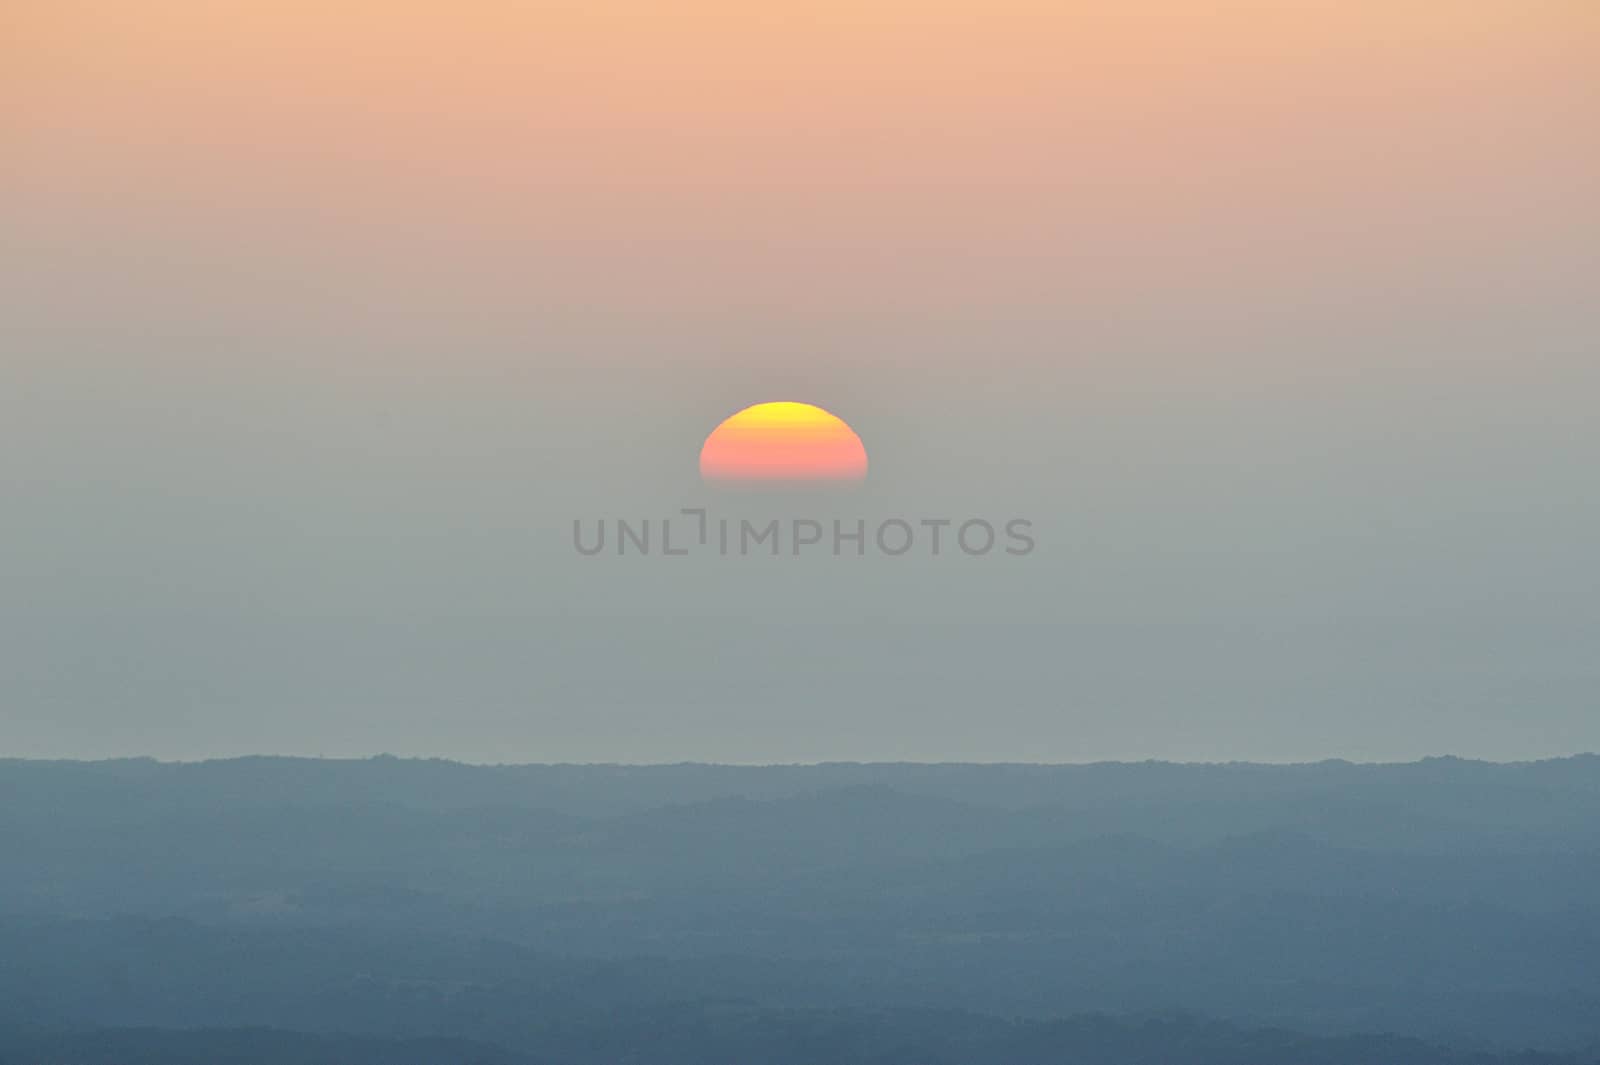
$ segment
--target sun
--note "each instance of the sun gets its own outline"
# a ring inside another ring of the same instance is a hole
[[[699,461],[702,478],[708,482],[740,485],[781,484],[854,484],[864,480],[869,462],[861,439],[843,419],[820,407],[802,402],[766,402],[747,407],[724,420],[710,433],[702,447]]]

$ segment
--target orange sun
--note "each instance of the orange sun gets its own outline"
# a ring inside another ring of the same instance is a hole
[[[866,477],[868,457],[859,436],[841,419],[816,405],[794,402],[768,402],[747,407],[720,423],[707,438],[700,452],[700,469],[704,481],[741,484],[778,483],[858,483]]]

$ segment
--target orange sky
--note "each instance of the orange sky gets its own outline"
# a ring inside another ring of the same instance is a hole
[[[130,5],[63,1],[15,6],[4,16],[0,103],[8,159],[5,192],[27,235],[47,246],[75,233],[91,248],[155,233],[203,258],[248,242],[266,271],[331,271],[386,291],[433,286],[436,299],[502,311],[523,301],[683,314],[922,306],[943,295],[1000,307],[1047,305],[1065,286],[1129,306],[1156,287],[1216,297],[1215,260],[1237,283],[1340,282],[1480,256],[1546,256],[1576,221],[1566,209],[1596,172],[1600,8],[1586,0],[1335,2],[921,3],[828,0],[818,4],[406,2],[378,4],[150,2]]]
[[[411,705],[415,753],[607,759],[620,733],[663,737],[653,757],[835,757],[829,736],[859,736],[852,757],[1276,757],[1552,752],[1594,746],[1600,374],[1593,279],[1600,274],[1600,10],[1597,0],[342,0],[0,0],[0,630],[0,674],[16,678],[6,718],[18,752],[292,750],[308,733],[332,737],[317,753],[365,751]],[[1017,566],[573,566],[570,519],[673,514],[705,492],[696,461],[709,430],[730,412],[772,397],[807,400],[842,414],[870,445],[872,472],[847,503],[864,514],[1033,520],[1041,549]],[[851,620],[813,659],[820,694],[756,656],[723,701],[703,686],[740,656],[672,650],[687,617],[749,618],[779,602],[785,619]],[[918,657],[922,688],[906,688],[894,646],[880,620],[1050,626],[1079,635],[1019,657],[992,632]],[[527,634],[576,616],[671,619],[590,659]],[[780,743],[742,733],[754,689],[787,700]],[[674,687],[689,693],[699,732],[657,707]],[[632,691],[617,656],[667,670]],[[886,708],[879,744],[849,690]]]

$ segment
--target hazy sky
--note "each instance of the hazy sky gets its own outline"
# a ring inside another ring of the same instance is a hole
[[[478,760],[1201,759],[1399,758],[1440,752],[1511,759],[1600,748],[1600,9],[1592,0],[1169,2],[407,2],[22,0],[0,13],[0,755],[434,754]],[[701,504],[731,515],[1031,519],[1039,547],[1025,558],[580,558],[570,544],[574,518],[656,517]],[[695,459],[707,432],[740,406],[780,398],[818,403],[847,419],[867,445],[872,475],[851,497],[716,497],[700,486]]]

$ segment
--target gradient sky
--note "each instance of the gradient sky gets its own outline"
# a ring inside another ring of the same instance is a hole
[[[1144,2],[569,3],[51,0],[7,5],[0,21],[0,754],[45,756],[406,753],[484,760],[1225,759],[1401,758],[1440,752],[1511,759],[1600,748],[1600,10],[1591,0]],[[762,502],[757,510],[1034,521],[1040,548],[1024,559],[579,559],[569,542],[573,518],[657,516],[711,500],[696,471],[700,442],[729,413],[777,398],[818,403],[849,421],[871,454],[871,478],[849,501]]]

